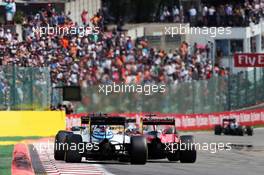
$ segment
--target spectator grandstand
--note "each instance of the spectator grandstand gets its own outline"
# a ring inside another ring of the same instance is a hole
[[[211,3],[208,1],[199,6],[199,9],[193,6],[192,5],[189,9],[185,9],[181,6],[167,7],[166,5],[160,12],[158,21],[162,22],[184,22],[189,23],[193,26],[233,26],[231,27],[247,26],[251,23],[258,24],[261,18],[263,18],[264,2],[263,0],[247,0],[243,3],[240,2],[236,3],[225,3],[225,2],[215,5],[215,3]]]
[[[23,41],[19,43],[17,34],[12,34],[9,29],[5,31],[0,27],[0,43],[1,65],[15,65],[23,67],[50,67],[52,82],[57,85],[62,83],[67,85],[78,84],[85,86],[101,83],[121,82],[132,83],[144,83],[148,82],[167,83],[189,82],[193,80],[202,80],[209,79],[215,71],[216,75],[226,76],[226,70],[215,65],[215,68],[208,53],[209,48],[200,48],[195,45],[191,47],[186,42],[182,43],[179,49],[173,50],[167,53],[165,51],[150,47],[147,40],[143,39],[134,41],[125,33],[117,30],[111,31],[105,30],[103,14],[99,11],[90,21],[93,26],[97,26],[100,30],[100,34],[90,34],[83,37],[78,34],[74,34],[60,35],[55,33],[42,35],[34,30],[39,27],[81,27],[72,21],[67,14],[62,13],[58,13],[51,7],[36,14],[28,16],[23,20]],[[89,28],[89,25],[84,26]]]
[[[29,109],[37,109],[34,105],[36,100],[42,110],[51,105],[59,107],[51,109],[68,109],[63,105],[58,105],[61,101],[60,97],[56,95],[54,87],[65,85],[80,85],[87,89],[93,85],[114,83],[141,84],[166,84],[177,85],[177,91],[171,93],[171,99],[157,100],[157,105],[150,105],[156,110],[161,107],[160,102],[164,104],[176,104],[166,111],[186,112],[219,111],[234,109],[238,107],[259,103],[262,96],[257,97],[257,90],[262,84],[263,71],[252,71],[253,76],[247,73],[230,76],[231,72],[229,67],[223,67],[216,62],[210,45],[195,43],[191,45],[183,41],[177,49],[167,51],[150,46],[149,42],[145,37],[134,39],[121,27],[125,21],[119,20],[113,30],[106,27],[107,23],[105,10],[100,10],[92,18],[88,19],[87,10],[80,11],[81,22],[77,23],[70,18],[70,13],[60,12],[50,5],[35,13],[24,17],[22,22],[23,34],[22,41],[19,40],[19,35],[1,25],[0,30],[0,64],[2,68],[0,79],[1,101],[3,108],[25,102],[30,104]],[[49,32],[49,28],[56,29],[77,29],[82,27],[89,28],[91,32],[84,35],[78,32],[63,33]],[[208,13],[204,13],[203,25],[212,26],[216,25],[207,23],[209,21],[215,21],[217,26],[228,25],[229,17],[226,21],[221,19],[222,24],[217,24],[217,20],[208,16],[214,9],[208,6]],[[29,68],[30,71],[22,70],[14,71],[20,79],[12,82],[16,77],[7,76],[4,68],[12,67]],[[198,26],[199,13],[194,6],[187,12],[191,12],[191,18],[183,17]],[[91,94],[87,93],[83,100],[95,105],[99,98],[93,99]],[[233,98],[232,94],[236,97],[242,94],[246,97],[253,96],[252,100],[240,104],[240,98]],[[174,19],[172,22],[183,22],[180,15],[174,18],[169,17],[163,21]],[[176,103],[174,97],[182,95],[183,100]],[[225,8],[230,14],[234,12],[230,5]],[[170,14],[171,7],[166,7],[166,15]],[[173,7],[176,14],[182,14],[176,7]],[[122,97],[120,106],[127,105]],[[16,97],[16,100],[5,100],[10,97]],[[29,85],[22,85],[26,81],[22,78],[27,79]],[[49,76],[53,88],[49,88]],[[33,75],[37,70],[40,77]],[[246,15],[249,21],[254,18]],[[136,109],[133,105],[131,107],[126,109]],[[139,103],[133,103],[139,106],[144,106]],[[44,68],[38,70],[30,68]],[[187,94],[191,98],[184,98]],[[253,6],[253,0],[249,2]],[[243,87],[240,83],[247,85]],[[89,107],[95,109],[91,104]],[[29,98],[33,93],[34,97]],[[45,73],[50,72],[50,76]],[[249,84],[253,88],[248,88]],[[232,99],[237,99],[233,103]],[[257,77],[253,80],[252,76]],[[21,109],[16,107],[13,109]],[[195,83],[190,82],[200,81]]]
[[[220,26],[243,27],[248,26],[252,23],[253,24],[258,24],[263,16],[264,0],[239,0],[241,1],[233,0],[225,0],[221,1],[211,0],[166,0],[162,1],[154,0],[152,5],[148,4],[152,1],[146,1],[142,2],[136,1],[136,6],[131,3],[126,3],[121,0],[116,0],[119,2],[114,3],[114,0],[109,0],[110,2],[105,1],[104,3],[106,7],[102,9],[107,15],[107,21],[118,21],[122,17],[127,22],[134,22],[138,23],[147,22],[159,22],[170,23],[174,22],[181,23],[189,23],[193,26]],[[111,6],[112,2],[113,3],[116,4]],[[157,5],[153,5],[156,3]]]

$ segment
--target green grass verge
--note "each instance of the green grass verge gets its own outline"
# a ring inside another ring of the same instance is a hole
[[[11,175],[11,167],[13,151],[14,145],[7,145],[5,146],[0,146],[0,175]],[[42,137],[0,137],[0,142],[3,141],[17,141],[39,139]]]
[[[39,139],[42,137],[31,136],[33,137],[0,137],[0,142],[3,141],[18,141],[35,139]]]
[[[9,145],[7,146],[0,146],[0,174],[3,175],[11,175],[11,169],[12,155],[14,146],[13,145]]]
[[[264,126],[263,124],[259,125],[254,126],[254,128],[263,128]]]

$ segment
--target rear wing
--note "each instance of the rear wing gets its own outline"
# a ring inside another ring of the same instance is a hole
[[[124,126],[126,122],[126,118],[124,117],[97,117],[91,116],[93,117],[87,116],[81,118],[81,124],[98,125],[122,125]]]
[[[149,117],[148,116],[146,117],[142,117],[140,118],[139,129],[142,133],[143,131],[143,126],[150,125],[154,125],[152,126],[159,125],[169,125],[174,126],[175,129],[176,127],[176,122],[175,118],[162,118],[154,117],[154,118],[152,117],[153,115]],[[134,118],[127,118],[126,121],[128,123],[136,123],[136,119]]]
[[[148,114],[143,117],[140,117],[140,124],[143,125],[174,125],[176,124],[176,120],[173,118],[160,118],[158,117],[154,114]],[[136,121],[136,119],[134,118],[128,118],[126,119],[127,123],[135,123]]]
[[[232,118],[228,119],[223,119],[223,122],[236,122],[236,119],[235,118]]]
[[[140,122],[144,125],[174,125],[176,122],[174,118],[146,118],[142,117],[144,118],[140,118]],[[134,118],[127,118],[126,121],[128,123],[135,123],[136,121],[136,119]]]
[[[128,123],[136,123],[136,119],[134,118],[127,118],[126,121]]]
[[[175,124],[175,119],[173,118],[143,118],[142,120],[142,124],[145,125],[175,125],[176,123]]]
[[[95,117],[99,118],[100,117],[107,117],[108,115],[104,113],[91,113],[89,114],[87,115],[89,116],[82,116],[81,119],[81,124],[90,124],[93,119],[91,118]]]
[[[79,126],[73,126],[71,129],[71,131],[80,131],[85,129],[85,127]]]
[[[106,114],[101,115],[103,114],[95,115],[93,114],[89,116],[85,116],[81,117],[81,123],[82,125],[85,124],[87,125],[87,128],[90,134],[90,142],[92,139],[92,126],[95,125],[121,125],[124,129],[125,130],[126,119],[127,118],[123,117],[107,116]],[[125,138],[124,137],[123,142],[125,141]],[[125,135],[123,136],[125,137]],[[105,133],[106,135],[106,132]]]

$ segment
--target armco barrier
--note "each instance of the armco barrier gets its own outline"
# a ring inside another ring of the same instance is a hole
[[[59,131],[57,130],[65,129],[66,125],[65,121],[66,117],[65,112],[59,111],[5,111],[1,111],[0,114],[0,137],[24,136],[53,136]]]
[[[253,110],[234,112],[211,113],[209,114],[190,114],[186,115],[182,114],[168,114],[156,113],[158,116],[163,117],[172,117],[176,118],[176,125],[179,130],[187,131],[190,130],[206,130],[211,129],[215,126],[213,125],[219,124],[221,123],[223,118],[236,118],[238,122],[244,125],[260,125],[264,124],[264,109],[261,109],[257,110]],[[80,117],[87,115],[84,113],[80,114],[78,114],[68,115],[66,121],[68,131],[72,126],[76,126],[80,125]],[[147,113],[127,113],[121,114],[117,113],[119,114],[110,114],[110,116],[115,116],[136,117],[138,122],[141,115],[142,116],[143,116]]]

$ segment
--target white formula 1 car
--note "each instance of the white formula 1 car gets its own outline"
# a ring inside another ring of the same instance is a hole
[[[92,116],[82,117],[81,121],[82,125],[81,127],[73,127],[71,132],[67,131],[59,131],[55,137],[54,156],[55,160],[64,160],[67,162],[80,162],[84,156],[87,159],[106,160],[110,160],[129,161],[133,164],[145,164],[147,160],[148,155],[148,151],[146,139],[144,136],[136,135],[131,136],[126,134],[125,130],[125,126],[127,122],[126,117],[109,117],[99,115],[101,116]],[[116,131],[110,129],[111,126],[118,126],[123,129]]]

